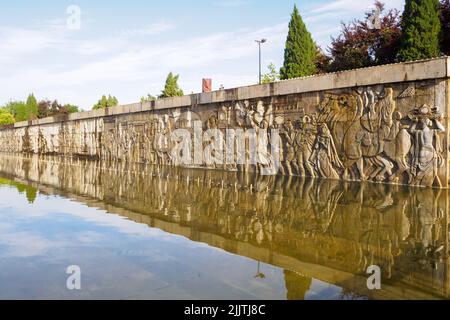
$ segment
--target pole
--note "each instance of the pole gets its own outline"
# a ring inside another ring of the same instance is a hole
[[[262,77],[261,62],[261,42],[258,42],[259,46],[259,84],[263,83],[262,82]]]

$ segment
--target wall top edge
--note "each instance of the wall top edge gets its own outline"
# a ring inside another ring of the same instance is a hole
[[[447,77],[450,78],[450,57],[447,57]]]
[[[243,100],[276,96],[346,88],[384,84],[446,78],[450,78],[450,57],[445,56],[439,58],[391,64],[337,72],[279,81],[268,84],[246,86],[204,93],[199,93],[178,97],[162,99],[149,103],[134,103],[101,110],[94,110],[71,114],[65,117],[56,119],[48,118],[30,121],[17,122],[13,127],[17,128],[47,124],[57,122],[72,121],[147,111],[170,109],[214,103],[221,103],[229,101]]]

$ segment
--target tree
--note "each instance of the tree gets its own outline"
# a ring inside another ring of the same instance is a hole
[[[18,122],[25,121],[36,119],[38,115],[37,101],[33,94],[30,94],[25,102],[21,101],[12,101],[5,106]]]
[[[402,21],[401,47],[397,57],[401,61],[409,61],[432,58],[440,55],[440,38],[441,26],[439,9],[440,7],[439,0],[406,0]]]
[[[317,47],[316,60],[316,64],[317,72],[320,74],[326,73],[330,71],[331,57],[325,54],[319,46]]]
[[[158,98],[150,94],[149,94],[145,97],[146,96],[141,97],[141,103],[156,101],[157,99]]]
[[[5,108],[1,108],[0,111],[0,125],[7,125],[14,124],[15,122],[14,116],[6,109]]]
[[[440,17],[442,30],[441,45],[441,49],[442,53],[446,55],[450,55],[450,0],[443,0],[441,3],[441,13]]]
[[[43,100],[38,103],[38,118],[42,118],[49,117],[51,114],[51,112],[50,108],[51,102],[47,100]]]
[[[117,98],[113,96],[110,95],[109,94],[107,98],[104,94],[101,99],[94,105],[92,109],[95,110],[99,109],[103,109],[116,106],[119,104]]]
[[[272,63],[271,62],[268,66],[268,68],[269,72],[263,75],[262,79],[262,83],[265,84],[274,82],[280,79],[280,75],[276,69],[275,65]]]
[[[401,32],[400,23],[400,13],[394,8],[384,14],[384,4],[376,0],[374,4],[375,8],[374,12],[366,12],[364,20],[355,20],[348,24],[342,24],[342,29],[341,33],[337,38],[333,38],[331,45],[328,49],[331,60],[327,71],[333,72],[338,71],[366,67],[395,62],[400,44],[400,36]],[[371,18],[376,18],[379,23],[377,23]]]
[[[296,5],[294,5],[294,8],[289,25],[289,30],[286,42],[284,56],[284,65],[281,69],[280,72],[281,80],[311,75],[315,73],[317,69],[316,64],[316,45],[310,33],[307,29],[300,15]]]
[[[30,94],[27,99],[26,102],[27,110],[29,119],[34,119],[37,117],[38,113],[38,109],[37,105],[38,105],[37,101],[34,95],[35,94]]]
[[[63,105],[59,104],[57,100],[52,101],[48,100],[43,100],[38,103],[38,118],[42,118],[54,116],[63,115],[76,112],[79,112],[79,108],[77,106],[69,104]]]
[[[10,101],[5,107],[14,117],[18,122],[22,121],[26,121],[29,120],[29,114],[27,111],[27,106],[25,102],[21,101]]]
[[[175,75],[174,76],[172,72],[170,72],[167,77],[164,89],[159,97],[160,98],[175,97],[184,95],[183,90],[179,87],[178,83],[179,75]]]
[[[80,112],[80,110],[78,106],[70,104],[67,104],[63,106],[64,112],[71,113],[75,113]]]

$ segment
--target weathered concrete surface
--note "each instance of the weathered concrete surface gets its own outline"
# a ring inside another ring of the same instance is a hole
[[[59,154],[67,156],[83,156],[114,162],[180,165],[171,152],[174,148],[173,133],[181,128],[193,134],[195,121],[201,121],[203,130],[218,130],[224,133],[228,129],[241,129],[258,133],[258,143],[275,136],[265,130],[276,130],[280,133],[281,143],[276,152],[269,146],[257,149],[258,164],[250,163],[248,140],[245,144],[245,164],[238,163],[237,156],[227,163],[209,162],[206,155],[195,165],[226,170],[261,170],[265,167],[274,167],[276,173],[346,180],[362,180],[423,186],[448,187],[449,173],[449,124],[448,111],[450,104],[449,58],[429,60],[381,66],[296,79],[264,85],[259,85],[166,99],[68,115],[64,118],[49,118],[15,124],[14,129],[0,130],[0,151],[5,152],[45,154]],[[274,166],[275,158],[281,161],[281,166]]]

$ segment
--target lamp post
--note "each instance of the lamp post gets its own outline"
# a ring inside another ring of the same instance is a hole
[[[263,44],[267,42],[267,39],[263,39],[259,40],[255,40],[256,43],[257,41],[259,48],[259,83],[260,85],[262,81],[262,77],[261,60],[261,44]]]

